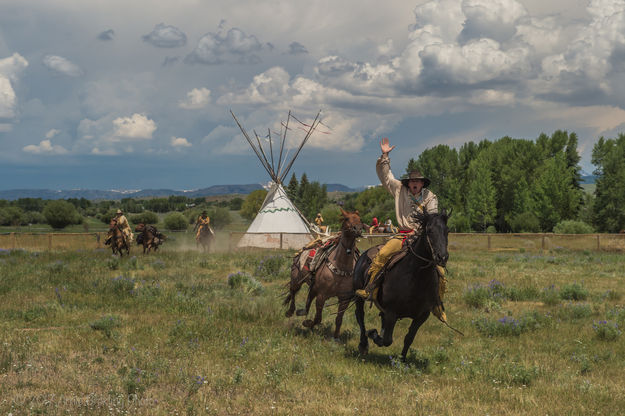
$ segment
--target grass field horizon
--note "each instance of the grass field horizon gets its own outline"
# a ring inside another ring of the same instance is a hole
[[[409,321],[399,322],[392,347],[380,348],[370,344],[370,353],[362,358],[357,352],[358,332],[352,309],[346,313],[340,340],[331,339],[336,305],[325,308],[322,327],[312,332],[301,326],[302,318],[285,318],[281,301],[292,251],[203,254],[194,250],[178,250],[165,246],[157,255],[116,258],[104,249],[60,252],[0,250],[1,333],[0,362],[0,412],[17,414],[329,414],[526,414],[623,414],[625,410],[625,348],[621,331],[625,323],[623,254],[558,249],[535,252],[452,252],[448,267],[449,285],[445,302],[449,323],[466,334],[460,338],[432,317],[422,326],[404,364],[398,358]],[[367,308],[367,327],[380,329],[376,310]],[[301,305],[306,294],[303,289],[297,301]]]

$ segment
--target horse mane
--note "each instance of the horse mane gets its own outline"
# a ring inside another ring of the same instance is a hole
[[[419,211],[412,214],[412,218],[418,226],[424,227],[432,217],[439,216],[446,221],[451,215],[451,211],[447,212],[444,207],[439,213],[419,212]]]

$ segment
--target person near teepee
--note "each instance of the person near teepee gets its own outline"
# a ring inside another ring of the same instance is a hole
[[[210,224],[210,216],[209,218],[207,212],[205,209],[197,219],[194,228],[195,229],[197,230],[196,235],[196,241],[198,241],[199,243],[201,233],[204,226],[208,228]]]
[[[378,159],[376,165],[376,172],[382,184],[394,197],[396,214],[400,234],[389,239],[374,258],[368,271],[369,279],[365,288],[356,291],[357,295],[366,299],[371,299],[377,287],[379,280],[379,273],[390,258],[396,253],[401,250],[403,242],[407,237],[421,233],[420,225],[414,222],[413,214],[417,212],[438,213],[438,200],[436,195],[428,189],[431,181],[425,177],[417,170],[413,170],[400,180],[396,179],[391,171],[389,154],[396,146],[390,146],[388,138],[383,138],[380,143],[382,154]],[[441,301],[445,288],[445,269],[437,265],[440,281],[440,293]],[[445,314],[440,303],[431,312],[445,323],[446,321]]]

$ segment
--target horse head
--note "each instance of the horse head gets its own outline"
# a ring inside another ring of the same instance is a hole
[[[358,210],[351,212],[346,211],[341,208],[340,209],[342,217],[341,231],[351,234],[354,236],[359,237],[361,236],[365,226],[362,222]]]
[[[414,214],[413,218],[421,227],[422,232],[421,237],[426,239],[426,245],[429,256],[436,265],[445,266],[449,258],[448,249],[448,236],[449,230],[447,226],[447,222],[451,214],[451,210],[448,214],[444,208],[441,213],[420,213]]]
[[[135,227],[135,231],[138,232],[143,232],[145,228],[145,224],[141,223],[140,223]]]

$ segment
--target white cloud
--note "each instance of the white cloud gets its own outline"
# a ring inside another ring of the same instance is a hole
[[[7,118],[9,119],[15,117],[17,105],[17,96],[14,89],[14,84],[18,81],[19,77],[23,71],[28,65],[28,61],[18,53],[15,53],[11,56],[6,58],[0,59],[0,118]]]
[[[195,88],[190,91],[187,94],[186,100],[179,101],[179,107],[186,109],[200,109],[205,107],[210,101],[210,97],[211,91],[206,88]]]
[[[142,36],[143,41],[151,44],[154,46],[164,48],[170,48],[184,46],[187,39],[186,34],[176,27],[162,23],[156,25],[152,32],[146,35]]]
[[[51,140],[43,140],[37,145],[28,145],[23,147],[23,151],[30,153],[37,154],[43,154],[58,155],[67,153],[66,149],[59,145],[52,145]]]
[[[187,147],[191,147],[192,145],[186,138],[176,137],[171,137],[170,143],[172,147],[179,148]]]
[[[46,55],[43,59],[43,64],[49,69],[57,73],[71,77],[79,77],[84,75],[84,71],[78,66],[72,62],[65,58],[60,56],[54,55]]]
[[[262,61],[258,54],[264,47],[254,35],[249,35],[237,28],[231,28],[224,35],[220,28],[219,33],[208,33],[201,37],[193,51],[185,58],[185,62],[190,63],[197,63],[213,65],[228,63],[249,64],[255,64]]]
[[[50,139],[59,134],[60,132],[60,130],[56,129],[51,129],[45,134],[45,138],[48,139]]]
[[[142,114],[136,113],[129,117],[120,117],[113,120],[113,124],[115,128],[114,137],[118,139],[124,138],[125,139],[152,139],[152,135],[157,127],[155,122]]]

